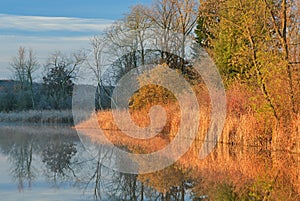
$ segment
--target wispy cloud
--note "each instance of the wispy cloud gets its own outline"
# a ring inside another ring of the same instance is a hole
[[[20,45],[34,50],[41,65],[44,64],[47,58],[52,53],[57,50],[68,53],[81,49],[89,49],[89,39],[94,35],[102,32],[114,22],[112,20],[102,19],[79,18],[59,17],[26,16],[0,14],[0,45],[1,43],[0,52],[0,79],[11,78],[11,73],[9,67],[13,56],[15,56]]]
[[[77,18],[61,17],[54,17],[32,16],[24,16],[14,15],[0,14],[0,29],[13,29],[23,31],[63,31],[86,32],[91,32],[102,31],[109,26],[112,22],[112,20],[102,19]]]

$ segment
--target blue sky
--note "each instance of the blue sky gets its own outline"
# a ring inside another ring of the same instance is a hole
[[[127,12],[129,7],[138,3],[145,4],[150,4],[151,0],[53,0],[49,1],[37,0],[0,0],[0,13],[9,14],[25,15],[46,16],[76,17],[83,18],[101,18],[116,19],[121,18],[124,13]]]
[[[122,18],[124,14],[128,12],[130,7],[138,4],[151,5],[152,0],[60,0],[53,0],[49,1],[37,0],[0,0],[0,79],[7,79],[12,78],[12,73],[9,69],[9,64],[13,56],[15,56],[20,45],[34,50],[42,65],[49,54],[57,50],[67,53],[84,48],[88,48],[89,42],[89,38],[94,35],[100,33],[106,28],[115,20]]]

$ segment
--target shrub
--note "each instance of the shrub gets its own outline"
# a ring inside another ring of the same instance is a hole
[[[141,109],[141,108],[159,104],[165,105],[172,102],[176,101],[175,95],[168,89],[163,86],[173,85],[171,87],[178,87],[175,89],[179,92],[183,92],[185,90],[184,87],[177,85],[178,81],[176,76],[172,73],[167,64],[163,64],[157,66],[146,72],[145,72],[139,76],[138,80],[140,84],[141,88],[136,92],[130,101],[131,108],[136,109]],[[156,83],[158,84],[151,84]]]
[[[4,111],[7,112],[15,110],[17,107],[17,99],[15,95],[11,92],[7,92],[1,95],[0,96],[0,111]]]

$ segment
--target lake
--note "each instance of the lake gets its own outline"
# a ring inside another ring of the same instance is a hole
[[[105,145],[100,146],[96,155],[86,150],[77,134],[77,132],[69,127],[41,126],[19,126],[1,125],[0,130],[0,197],[7,201],[26,201],[105,200],[175,200],[179,201],[214,200],[300,200],[300,171],[299,167],[300,155],[281,151],[274,151],[257,147],[247,147],[239,145],[225,145],[219,144],[213,153],[203,160],[197,158],[198,151],[201,146],[202,142],[195,142],[189,151],[176,163],[162,170],[153,173],[143,174],[124,174],[105,167],[101,161],[105,155]],[[115,163],[121,162],[114,158]]]

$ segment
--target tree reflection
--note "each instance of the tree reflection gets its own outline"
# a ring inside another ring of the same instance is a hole
[[[76,155],[77,151],[75,142],[69,142],[62,140],[58,139],[60,140],[51,141],[47,146],[42,152],[42,161],[46,166],[47,170],[45,171],[49,174],[53,174],[52,175],[48,175],[48,177],[52,178],[55,184],[56,184],[58,178],[63,179],[63,178],[67,178],[76,177],[75,171],[74,170],[72,166],[75,162],[71,159]]]
[[[158,196],[157,196],[156,200],[169,201],[173,200],[180,201],[184,201],[187,193],[187,190],[191,189],[194,185],[194,181],[190,174],[193,172],[189,168],[185,168],[177,163],[164,169],[150,174],[140,175],[138,177],[139,180],[144,183],[144,185],[150,188],[155,189],[159,192]]]
[[[218,145],[215,151],[204,160],[198,160],[198,149],[192,150],[173,165],[155,173],[137,175],[120,173],[107,168],[103,164],[109,160],[116,165],[122,165],[133,162],[129,160],[121,160],[113,150],[109,149],[104,145],[98,145],[96,154],[91,157],[79,143],[79,139],[69,135],[38,135],[10,132],[0,135],[0,150],[8,159],[10,167],[10,173],[20,192],[32,186],[34,181],[45,182],[46,179],[57,186],[57,181],[61,181],[61,186],[69,185],[78,189],[89,200],[115,200],[142,201],[147,200],[168,201],[211,200],[299,200],[300,185],[299,168],[300,155],[282,152],[265,150],[258,148]],[[42,167],[46,171],[37,171],[38,167]]]
[[[31,188],[33,179],[35,178],[35,176],[32,165],[33,157],[33,141],[31,140],[27,140],[23,141],[23,139],[20,144],[14,143],[9,152],[9,159],[11,163],[11,174],[14,180],[17,182],[19,191],[23,191],[25,187]]]
[[[110,153],[110,152],[106,150],[101,146],[98,146],[98,151],[95,157],[91,162],[93,162],[89,164],[89,170],[92,170],[88,172],[87,172],[83,179],[81,179],[82,183],[84,187],[84,192],[85,192],[90,188],[92,189],[94,198],[96,200],[101,200],[101,193],[104,185],[104,179],[105,181],[103,174],[105,174],[106,169],[102,164],[102,160],[104,160],[109,157]]]
[[[104,166],[103,163],[104,160],[108,161],[108,160],[114,163],[119,163],[122,161],[119,161],[113,150],[109,149],[104,145],[99,145],[97,149],[97,154],[91,159],[86,161],[84,165],[84,171],[81,172],[80,176],[77,180],[77,186],[83,190],[85,194],[91,192],[94,200],[125,200],[136,201],[138,200],[143,201],[146,195],[150,197],[154,191],[150,193],[150,189],[144,187],[143,183],[138,180],[138,175],[126,174],[121,173],[110,169]]]
[[[137,175],[129,174],[115,173],[114,175],[114,179],[115,187],[114,192],[119,192],[118,198],[119,198],[122,200],[130,200],[134,201],[138,200],[138,190],[141,186],[139,184],[137,180]],[[141,196],[142,198],[142,194],[141,192]]]

